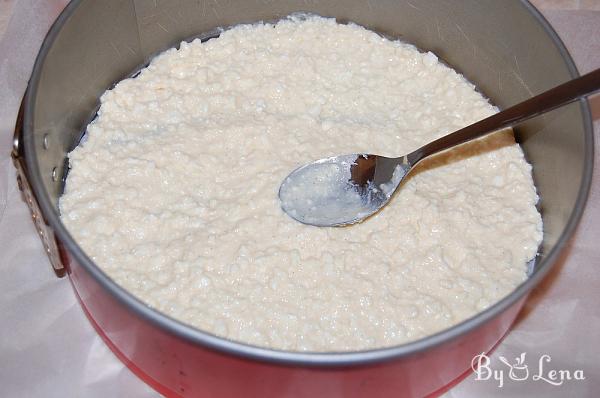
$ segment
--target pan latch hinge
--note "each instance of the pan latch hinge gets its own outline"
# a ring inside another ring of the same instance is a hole
[[[20,119],[17,123],[11,156],[15,167],[17,171],[17,183],[23,199],[28,206],[36,229],[40,237],[46,253],[57,276],[62,277],[65,275],[65,267],[61,259],[59,247],[53,230],[47,223],[43,216],[36,198],[32,190],[28,180],[25,164],[19,150],[20,128]]]

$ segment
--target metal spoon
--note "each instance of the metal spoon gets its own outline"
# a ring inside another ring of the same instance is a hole
[[[355,154],[338,156],[319,160],[300,167],[288,175],[281,184],[279,194],[282,209],[290,216],[301,223],[319,226],[342,226],[357,223],[374,214],[387,204],[402,181],[420,161],[432,155],[504,128],[512,126],[566,104],[600,89],[600,69],[556,87],[464,128],[435,140],[408,154],[397,158],[391,158],[370,154]]]

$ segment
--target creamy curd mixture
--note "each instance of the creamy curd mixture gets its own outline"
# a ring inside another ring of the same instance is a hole
[[[411,45],[388,40],[357,25],[342,25],[329,18],[289,18],[278,23],[236,26],[210,41],[185,43],[158,56],[136,78],[126,79],[102,96],[98,118],[87,127],[87,139],[69,155],[71,168],[60,206],[63,221],[83,249],[112,279],[153,308],[207,332],[249,344],[298,351],[353,351],[403,343],[438,332],[476,314],[508,294],[526,278],[527,264],[534,257],[542,237],[541,217],[535,206],[538,199],[528,165],[510,130],[500,132],[440,155],[420,165],[385,209],[364,223],[344,228],[319,228],[300,224],[282,212],[277,194],[282,179],[296,167],[322,157],[361,152],[395,156],[409,152],[434,139],[496,112],[495,108],[459,74],[440,63],[433,53],[421,53]]]

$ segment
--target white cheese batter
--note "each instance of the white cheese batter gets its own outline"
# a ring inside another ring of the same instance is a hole
[[[116,282],[156,309],[210,333],[255,345],[298,351],[352,351],[403,343],[432,334],[472,316],[507,295],[526,278],[526,263],[534,257],[543,234],[531,169],[510,131],[497,133],[423,162],[385,209],[362,224],[344,228],[318,228],[300,224],[283,213],[277,195],[280,183],[292,169],[315,159],[347,153],[375,153],[391,156],[408,153],[427,142],[496,112],[465,78],[440,63],[432,53],[420,53],[410,45],[388,40],[355,25],[338,25],[334,20],[312,17],[305,20],[292,18],[275,24],[238,26],[203,44],[197,40],[161,54],[136,78],[124,80],[103,95],[98,117],[88,128],[87,140],[69,155],[71,169],[60,205],[63,222],[89,256]]]

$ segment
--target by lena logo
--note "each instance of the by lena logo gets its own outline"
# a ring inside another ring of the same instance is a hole
[[[530,380],[544,382],[556,386],[560,386],[567,382],[585,380],[584,372],[580,369],[574,370],[557,369],[553,368],[551,363],[552,359],[548,354],[541,355],[537,362],[537,368],[532,368],[530,373],[529,365],[526,362],[526,353],[521,353],[512,363],[503,356],[499,356],[499,361],[503,364],[502,368],[493,369],[491,365],[491,360],[484,352],[475,356],[471,362],[471,366],[476,375],[475,380],[494,380],[498,382],[498,388],[503,387],[506,379],[514,381],[521,381]]]

